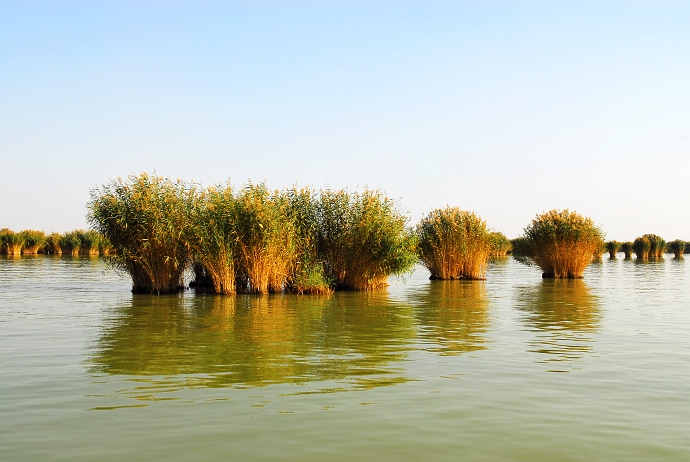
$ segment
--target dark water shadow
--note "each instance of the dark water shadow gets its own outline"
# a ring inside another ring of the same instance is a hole
[[[535,333],[536,338],[529,343],[531,347],[530,351],[543,355],[538,362],[554,363],[576,361],[593,351],[593,334],[598,330],[600,323],[599,299],[591,293],[583,279],[546,279],[533,286],[517,288],[516,305],[522,314],[522,321],[530,331]],[[553,369],[557,371],[564,371],[568,369]]]
[[[417,337],[426,345],[424,349],[443,355],[457,355],[474,351],[485,349],[486,345],[485,335],[488,329],[489,322],[488,309],[489,304],[486,294],[486,289],[484,281],[470,281],[457,280],[453,281],[431,281],[427,287],[420,290],[412,296],[410,300],[415,306],[415,318],[417,326]]]
[[[390,303],[385,293],[346,293],[329,296],[305,296],[283,295],[261,296],[133,296],[131,302],[111,311],[91,349],[89,371],[94,374],[122,375],[152,387],[167,391],[192,387],[252,387],[286,383],[301,384],[330,380],[341,381],[343,389],[364,389],[395,384],[406,381],[401,361],[405,359],[414,335],[411,307]]]

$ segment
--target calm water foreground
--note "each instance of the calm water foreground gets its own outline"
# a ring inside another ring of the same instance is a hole
[[[244,460],[690,460],[690,276],[685,262],[667,258],[657,262],[625,261],[621,258],[592,264],[581,281],[542,280],[539,271],[506,258],[492,262],[485,282],[429,281],[423,269],[377,293],[338,293],[332,296],[198,296],[191,293],[163,297],[132,295],[128,279],[107,270],[102,259],[55,257],[0,257],[0,457],[2,461]]]

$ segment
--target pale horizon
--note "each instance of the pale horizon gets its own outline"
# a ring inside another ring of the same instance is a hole
[[[275,189],[300,186],[383,190],[408,212],[411,226],[433,209],[450,205],[477,212],[491,228],[515,238],[539,212],[566,208],[592,218],[606,233],[607,239],[630,240],[645,233],[690,240],[690,218],[685,214],[690,190],[684,177],[690,166],[690,30],[690,4],[667,2],[579,2],[575,3],[451,2],[416,3],[256,2],[182,4],[144,3],[0,3],[0,195],[0,227],[62,232],[85,227],[89,191],[115,178],[147,172],[202,184],[262,182]]]

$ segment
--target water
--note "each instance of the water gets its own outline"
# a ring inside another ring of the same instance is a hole
[[[185,460],[690,460],[690,288],[686,262],[666,259],[644,263],[605,258],[588,269],[582,281],[541,280],[539,271],[506,258],[492,262],[485,282],[430,281],[422,268],[403,281],[392,279],[389,289],[373,293],[338,293],[332,296],[196,296],[192,293],[162,297],[131,295],[129,280],[106,269],[102,259],[62,257],[0,257],[0,461]]]

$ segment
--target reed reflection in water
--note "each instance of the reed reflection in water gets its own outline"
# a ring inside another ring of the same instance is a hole
[[[545,279],[536,285],[517,288],[516,305],[524,315],[523,320],[530,330],[536,333],[536,339],[531,342],[531,351],[547,355],[543,362],[565,362],[580,359],[583,355],[593,350],[593,333],[597,331],[600,319],[597,297],[592,294],[583,279]]]
[[[400,383],[406,380],[398,363],[407,355],[409,341],[414,337],[411,308],[400,304],[391,304],[384,290],[376,293],[344,293],[331,296],[314,296],[304,297],[292,295],[223,297],[219,296],[133,296],[131,303],[114,310],[94,345],[90,372],[136,376],[133,380],[169,391],[190,387],[250,387],[281,383],[302,383],[335,380],[342,389],[364,389]]]
[[[425,349],[442,355],[457,355],[486,348],[485,335],[488,329],[489,320],[488,309],[489,304],[487,299],[485,283],[481,281],[466,281],[462,280],[444,281],[431,281],[426,290],[421,290],[413,299],[416,306],[415,316],[418,327],[418,334],[422,341],[427,343]]]

